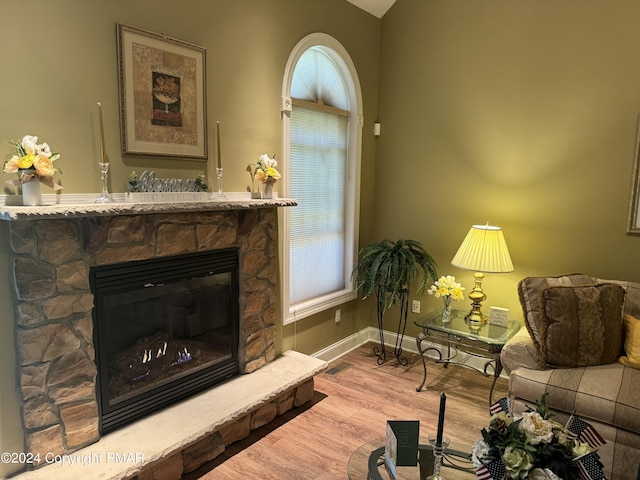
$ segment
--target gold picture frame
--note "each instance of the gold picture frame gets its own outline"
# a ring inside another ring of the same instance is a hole
[[[117,39],[119,70],[120,120],[122,155],[193,160],[208,160],[208,148],[206,104],[206,50],[202,47],[160,34],[117,23]]]
[[[639,209],[640,195],[640,116],[639,114],[636,132],[636,138],[632,178],[631,193],[627,229],[627,233],[640,235],[640,213]]]

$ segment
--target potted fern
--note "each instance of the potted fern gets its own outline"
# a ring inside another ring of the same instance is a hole
[[[361,290],[361,298],[365,299],[374,294],[377,300],[377,315],[381,346],[373,348],[379,365],[383,364],[386,359],[382,320],[385,311],[392,305],[399,303],[400,309],[400,316],[398,324],[398,333],[394,353],[399,363],[404,366],[408,363],[406,358],[402,357],[402,342],[407,320],[410,289],[422,276],[421,280],[417,285],[417,293],[423,293],[426,289],[428,284],[437,278],[436,267],[436,262],[425,250],[421,243],[413,240],[403,240],[393,241],[386,239],[379,242],[373,242],[363,247],[360,251],[360,258],[351,275],[357,290]]]

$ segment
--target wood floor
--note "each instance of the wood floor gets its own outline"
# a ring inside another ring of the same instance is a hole
[[[346,480],[349,457],[363,444],[384,437],[387,420],[419,420],[422,437],[436,431],[440,394],[445,391],[447,398],[444,430],[453,442],[470,445],[480,436],[480,430],[488,421],[488,394],[492,379],[464,367],[435,365],[430,359],[427,363],[427,384],[420,393],[415,391],[422,379],[423,367],[418,355],[407,354],[410,364],[406,367],[399,366],[392,354],[383,365],[378,367],[371,342],[343,356],[329,365],[329,370],[315,377],[315,395],[311,402],[287,413],[270,424],[255,431],[247,438],[228,447],[224,453],[214,460],[183,478],[187,480],[203,479],[210,480],[266,479],[281,480]],[[507,381],[499,378],[494,393],[494,401],[507,395]]]

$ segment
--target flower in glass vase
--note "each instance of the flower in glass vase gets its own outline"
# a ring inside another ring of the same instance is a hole
[[[3,170],[6,173],[18,173],[19,176],[18,183],[23,184],[33,181],[38,181],[56,190],[63,187],[53,183],[54,172],[58,171],[54,166],[54,162],[60,157],[60,153],[53,153],[47,143],[38,143],[38,136],[25,135],[20,143],[15,142],[11,142],[15,149],[15,153],[10,159],[5,162]]]
[[[462,300],[464,297],[462,292],[465,290],[460,283],[456,282],[454,276],[449,275],[440,277],[428,290],[428,294],[433,295],[437,298],[443,298],[444,306],[442,317],[443,322],[449,320],[451,312],[451,302],[453,299],[458,300]]]

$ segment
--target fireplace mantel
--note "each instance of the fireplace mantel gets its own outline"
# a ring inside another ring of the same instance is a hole
[[[105,204],[91,203],[95,195],[85,194],[44,195],[44,206],[27,206],[15,205],[17,198],[10,196],[0,196],[0,220],[8,221],[87,217],[94,217],[167,213],[198,212],[261,209],[265,208],[297,206],[296,200],[285,198],[276,198],[267,200],[246,198],[242,193],[230,193],[225,197],[220,199],[212,193],[209,200],[204,201],[138,203],[126,203],[124,194],[112,194],[116,202]]]

